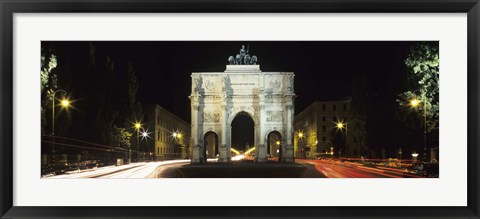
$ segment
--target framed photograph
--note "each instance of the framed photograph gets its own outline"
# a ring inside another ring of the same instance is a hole
[[[299,217],[322,218],[478,218],[478,73],[479,1],[344,1],[338,2],[246,1],[153,1],[143,2],[123,1],[55,2],[41,1],[1,1],[1,125],[1,218],[50,218],[57,217],[102,218],[236,218]]]

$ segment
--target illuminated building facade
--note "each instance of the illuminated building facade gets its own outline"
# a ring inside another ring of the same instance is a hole
[[[153,156],[153,159],[157,160],[180,159],[189,159],[189,154],[190,124],[189,124],[164,108],[158,105],[147,105],[143,107],[144,115],[143,127],[149,132],[149,137],[146,139],[142,139],[141,145],[146,146],[147,155]]]
[[[358,135],[357,130],[355,130],[354,125],[349,122],[349,115],[351,115],[349,98],[344,100],[332,100],[316,101],[295,116],[294,125],[295,132],[294,139],[295,156],[299,158],[334,157],[344,157],[346,151],[349,157],[359,157],[366,149],[361,146]]]

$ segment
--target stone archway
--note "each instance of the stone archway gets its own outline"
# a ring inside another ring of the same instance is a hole
[[[238,151],[243,151],[243,153],[252,148],[256,147],[255,140],[256,133],[255,126],[255,122],[250,114],[246,112],[242,111],[232,116],[232,120],[228,122],[230,124],[231,142],[230,146]]]
[[[201,163],[206,161],[206,155],[202,152],[206,150],[204,134],[209,131],[217,133],[219,140],[218,152],[219,156],[218,162],[231,162],[230,149],[232,144],[231,124],[236,115],[241,112],[249,115],[254,122],[254,130],[255,162],[267,162],[267,136],[270,131],[275,130],[282,134],[282,162],[293,162],[293,113],[294,95],[293,82],[294,76],[293,72],[261,72],[259,65],[235,65],[227,65],[225,72],[212,72],[192,73],[192,91],[190,96],[191,104],[192,122],[191,127],[192,163]]]
[[[275,130],[268,132],[267,137],[267,141],[266,139],[267,145],[267,152],[270,156],[269,157],[277,158],[279,160],[277,161],[282,161],[283,150],[283,145],[284,141],[281,133]]]
[[[207,131],[204,135],[203,141],[205,145],[202,152],[205,159],[217,157],[219,144],[219,137],[217,133],[213,131]]]

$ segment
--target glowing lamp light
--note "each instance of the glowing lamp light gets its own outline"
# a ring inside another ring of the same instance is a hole
[[[147,132],[143,132],[142,135],[144,138],[147,137],[148,137],[148,133]]]
[[[419,105],[420,101],[416,99],[414,99],[410,101],[410,105],[413,107],[417,107]]]
[[[298,135],[299,138],[303,138],[303,133],[301,132],[299,132]]]
[[[413,156],[411,157],[417,158],[419,154],[415,152],[411,154]]]
[[[67,99],[63,99],[61,102],[61,106],[64,107],[69,107],[70,105],[70,101]]]
[[[342,122],[338,122],[336,126],[337,126],[338,129],[343,129],[344,128],[344,124]]]
[[[180,133],[178,133],[177,136],[177,138],[182,138],[182,134]]]
[[[136,122],[134,126],[137,130],[141,128],[141,124],[137,122],[137,124]]]
[[[280,145],[280,141],[276,141],[276,145]]]

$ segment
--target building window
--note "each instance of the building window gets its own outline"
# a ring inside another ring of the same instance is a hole
[[[337,117],[335,116],[333,116],[333,121],[336,122],[337,122]]]
[[[324,142],[326,142],[326,137],[324,135],[322,138],[323,143]]]
[[[357,138],[356,137],[353,139],[354,143],[357,143]]]
[[[348,110],[347,109],[347,104],[344,104],[344,111]]]
[[[326,126],[322,126],[322,131],[325,132],[326,130]]]
[[[322,118],[322,121],[326,122],[324,121],[326,121],[326,117],[324,115]]]
[[[322,110],[325,111],[326,107],[326,105],[324,103],[322,106]]]
[[[333,111],[336,111],[336,106],[337,105],[333,104]]]
[[[144,119],[145,122],[148,122],[148,114],[145,114]]]

